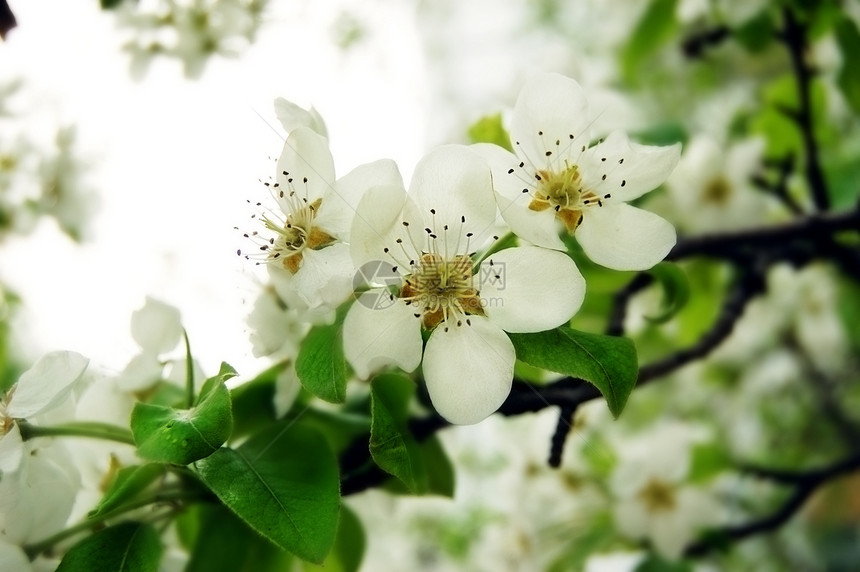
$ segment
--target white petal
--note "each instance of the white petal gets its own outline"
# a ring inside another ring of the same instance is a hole
[[[20,465],[24,450],[24,443],[18,425],[13,423],[9,431],[4,435],[0,437],[0,478],[2,478],[2,474],[9,473],[16,471]]]
[[[307,110],[281,97],[277,97],[274,102],[275,114],[287,133],[289,133],[298,127],[306,127],[311,129],[324,137],[327,137],[327,130],[324,122],[318,112],[312,107]]]
[[[500,328],[485,318],[472,315],[469,320],[472,325],[443,322],[433,331],[426,345],[423,363],[423,371],[429,395],[437,412],[451,423],[464,425],[478,423],[496,411],[510,393],[515,359],[515,350],[509,338]]]
[[[20,572],[26,572],[33,569],[27,556],[21,548],[16,545],[8,543],[0,538],[0,570]]]
[[[173,306],[151,297],[147,296],[144,306],[131,315],[131,334],[143,351],[157,355],[171,351],[176,347],[182,337],[183,332],[179,310]]]
[[[302,386],[296,372],[294,363],[290,363],[276,378],[274,400],[275,414],[279,418],[286,414],[291,408],[300,392]]]
[[[334,189],[335,173],[333,161],[328,145],[327,139],[306,127],[297,127],[287,139],[276,167],[276,179],[281,189],[286,195],[294,191],[299,200],[306,199],[308,203],[312,203],[318,199],[323,198]],[[286,214],[292,210],[285,199],[280,199],[279,204]]]
[[[440,238],[445,224],[455,232],[463,234],[470,232],[474,234],[472,242],[473,247],[479,247],[495,222],[497,213],[492,184],[492,177],[489,165],[485,159],[463,145],[445,145],[435,149],[422,158],[416,166],[408,194],[418,208],[421,219],[407,221],[418,228],[429,227]],[[431,214],[431,209],[435,210],[435,215]]]
[[[528,208],[533,195],[522,190],[533,191],[536,185],[533,176],[529,176],[524,169],[519,167],[520,161],[516,156],[496,145],[478,144],[469,147],[487,160],[491,168],[496,199],[501,216],[517,236],[533,244],[558,250],[566,250],[565,245],[559,237],[560,224],[556,221],[554,212],[550,209],[538,212]]]
[[[384,289],[372,289],[363,293],[350,308],[344,322],[344,354],[359,378],[365,379],[375,371],[389,365],[394,365],[407,372],[413,371],[421,362],[422,342],[420,320],[414,316],[414,309],[397,300],[392,300]]]
[[[651,527],[651,516],[642,503],[636,499],[631,499],[616,502],[613,510],[613,514],[615,526],[623,535],[632,538],[640,538],[648,534]]]
[[[665,258],[676,242],[676,233],[674,227],[664,219],[655,214],[631,206],[624,203],[610,204],[605,203],[603,207],[592,207],[585,212],[580,226],[576,231],[575,236],[589,258],[600,265],[617,270],[644,270],[650,268]]]
[[[518,247],[503,250],[491,256],[482,263],[479,275],[479,289],[485,312],[493,323],[510,332],[538,332],[552,329],[568,322],[580,307],[585,296],[585,281],[575,264],[566,254],[536,247]]]
[[[315,223],[331,235],[345,241],[349,241],[349,232],[359,203],[364,194],[370,189],[376,187],[386,187],[403,188],[402,178],[396,165],[393,161],[385,159],[359,166],[343,177],[336,181],[334,191],[326,196],[315,219]]]
[[[592,191],[599,196],[611,195],[612,200],[630,201],[654,189],[668,178],[679,161],[681,148],[681,143],[669,146],[648,146],[631,143],[623,132],[615,131],[608,136],[605,141],[587,150],[579,160],[584,188]]]
[[[528,80],[520,93],[514,109],[511,127],[511,137],[515,152],[527,165],[536,170],[554,169],[564,165],[565,159],[575,164],[583,146],[589,145],[588,128],[591,122],[586,97],[580,85],[574,80],[558,74],[547,73],[537,75]]]
[[[406,234],[403,230],[400,217],[406,200],[406,193],[402,186],[384,186],[370,189],[359,202],[352,225],[350,240],[350,250],[354,265],[358,268],[369,262],[393,262],[384,249],[394,247],[396,238],[402,234],[405,238]],[[411,247],[408,240],[406,245]]]
[[[293,277],[292,284],[298,293],[311,309],[324,304],[331,307],[336,307],[347,298],[352,291],[352,283],[355,272],[349,252],[349,247],[341,242],[318,250],[305,249],[301,252],[303,257],[301,266]]]
[[[681,557],[684,549],[695,534],[695,530],[687,516],[676,509],[663,512],[658,512],[653,515],[651,529],[648,534],[657,552],[666,559],[674,561]]]
[[[28,418],[40,412],[50,409],[63,401],[82,377],[88,365],[89,360],[78,353],[67,351],[50,352],[41,358],[32,367],[21,375],[15,387],[7,409],[7,414],[15,418]]]
[[[116,381],[117,385],[121,390],[129,392],[135,392],[144,390],[150,387],[163,378],[164,368],[157,355],[145,352],[132,358],[121,373],[117,376]]]

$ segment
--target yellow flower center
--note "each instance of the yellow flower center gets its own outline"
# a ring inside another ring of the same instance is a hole
[[[428,253],[422,255],[413,273],[405,277],[400,292],[400,298],[417,309],[416,317],[421,317],[424,328],[430,331],[450,316],[456,316],[459,321],[465,319],[467,315],[484,315],[478,290],[473,287],[472,260],[469,255],[457,255],[447,260],[438,253]]]
[[[293,209],[283,224],[264,216],[264,223],[267,229],[275,232],[276,236],[270,240],[269,244],[262,248],[268,252],[269,261],[279,260],[283,267],[292,274],[296,273],[301,266],[304,249],[318,250],[334,243],[336,239],[324,230],[314,225],[314,220],[322,203],[322,199],[318,199],[312,203]]]
[[[676,504],[676,497],[674,487],[658,479],[651,479],[647,483],[638,493],[638,497],[645,505],[648,510],[653,513],[672,510]]]
[[[532,196],[532,200],[529,205],[529,209],[538,212],[552,208],[556,213],[556,218],[563,222],[569,233],[573,233],[582,222],[584,208],[591,206],[602,206],[602,199],[596,195],[593,191],[583,188],[581,177],[578,166],[574,165],[559,171],[540,170],[536,174],[537,188]],[[607,194],[604,198],[610,198]]]

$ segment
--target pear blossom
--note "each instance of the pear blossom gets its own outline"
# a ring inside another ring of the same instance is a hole
[[[618,449],[619,462],[611,477],[610,486],[616,500],[614,515],[616,527],[624,535],[633,538],[647,538],[659,554],[668,559],[678,559],[687,545],[701,529],[721,523],[725,517],[716,498],[704,488],[691,485],[685,481],[689,472],[691,443],[704,437],[702,432],[687,424],[666,422],[648,434],[622,442]]]
[[[46,354],[20,376],[17,383],[10,389],[0,403],[0,473],[14,472],[19,468],[26,449],[16,419],[29,419],[61,406],[81,379],[88,365],[88,360],[78,353],[67,351],[60,351]]]
[[[412,372],[423,361],[423,373],[432,404],[441,415],[456,425],[477,423],[495,411],[507,397],[512,383],[515,349],[505,332],[539,332],[565,324],[578,309],[584,298],[585,282],[572,260],[562,253],[535,247],[516,247],[498,251],[479,263],[474,249],[486,243],[497,216],[489,167],[483,159],[463,146],[441,146],[424,157],[416,166],[408,195],[401,185],[378,186],[368,191],[358,206],[352,230],[351,251],[356,268],[375,263],[391,289],[377,285],[362,294],[350,308],[344,322],[344,353],[359,377],[366,378],[374,371],[391,364]],[[422,330],[430,334],[424,348]]]
[[[151,297],[147,296],[143,307],[133,313],[131,319],[131,332],[133,338],[142,351],[132,358],[117,379],[117,386],[124,391],[132,392],[146,389],[164,378],[164,362],[161,356],[176,349],[183,335],[179,310],[173,306]]]
[[[614,131],[596,145],[590,147],[589,130],[592,122],[583,90],[575,80],[556,74],[541,74],[533,77],[523,88],[515,105],[510,132],[515,154],[495,145],[479,144],[474,147],[491,162],[497,201],[502,216],[516,235],[540,247],[563,250],[566,246],[559,236],[560,229],[574,235],[588,257],[598,264],[617,270],[641,270],[649,268],[664,258],[677,241],[673,225],[657,215],[625,203],[640,197],[663,182],[677,163],[680,155],[680,145],[658,147],[633,144],[621,131]]]
[[[270,210],[261,217],[267,233],[253,232],[245,234],[259,246],[256,254],[245,254],[246,258],[261,258],[267,264],[273,279],[288,282],[310,309],[322,305],[334,307],[347,298],[352,289],[352,278],[354,270],[346,242],[356,206],[364,191],[374,185],[401,179],[393,160],[381,160],[360,166],[336,181],[333,161],[326,138],[304,126],[297,126],[289,135],[277,164],[276,181],[268,186],[281,212]]]
[[[326,125],[322,117],[314,107],[307,109],[303,108],[296,104],[281,97],[277,97],[274,102],[274,108],[276,116],[287,133],[291,132],[296,128],[301,126],[309,128],[323,137],[328,137],[328,133]]]
[[[701,135],[692,139],[686,148],[677,167],[665,183],[673,202],[678,208],[678,221],[691,230],[702,232],[743,228],[762,222],[769,210],[768,198],[752,186],[751,180],[760,165],[764,150],[764,140],[760,138],[751,138],[726,146],[720,145],[716,139]]]

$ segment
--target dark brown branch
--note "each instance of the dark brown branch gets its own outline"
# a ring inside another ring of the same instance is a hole
[[[712,532],[711,536],[724,541],[739,541],[755,535],[766,533],[778,528],[790,520],[812,494],[822,485],[840,476],[860,469],[860,452],[827,467],[805,471],[790,471],[751,466],[744,467],[743,470],[757,477],[794,487],[792,494],[773,513],[745,524],[727,527]],[[712,542],[701,541],[689,546],[685,552],[686,556],[701,556],[719,547]]]
[[[719,45],[730,36],[731,29],[724,25],[714,27],[702,30],[685,38],[681,44],[682,51],[687,58],[692,59],[701,57],[708,48]]]
[[[562,406],[559,413],[559,417],[556,429],[551,440],[551,446],[548,461],[549,466],[556,468],[560,467],[565,443],[572,427],[576,407],[566,406]]]
[[[5,40],[9,31],[17,26],[17,22],[15,17],[8,5],[7,0],[0,0],[0,38]]]
[[[818,155],[818,147],[814,132],[814,120],[812,108],[811,85],[814,71],[807,60],[809,53],[809,45],[806,28],[795,16],[792,10],[786,6],[783,10],[784,27],[780,37],[788,49],[797,84],[799,103],[799,107],[793,114],[802,135],[805,156],[806,178],[811,190],[813,201],[818,210],[824,211],[830,208],[830,201],[826,182]]]

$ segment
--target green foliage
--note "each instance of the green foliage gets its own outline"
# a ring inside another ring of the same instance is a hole
[[[366,536],[364,528],[357,515],[346,506],[342,505],[336,540],[331,552],[321,565],[305,563],[303,567],[305,572],[357,572],[360,567],[366,547]]]
[[[276,379],[288,364],[278,363],[267,369],[250,381],[232,389],[230,395],[232,403],[233,425],[232,439],[243,437],[275,421],[276,415],[274,404]]]
[[[99,0],[101,8],[105,10],[108,10],[116,8],[122,4],[124,0]]]
[[[166,468],[163,464],[152,463],[143,465],[124,467],[117,472],[116,476],[101,500],[94,510],[90,512],[89,517],[101,515],[116,508],[145,490],[166,472]]]
[[[423,494],[431,494],[453,498],[455,490],[455,470],[452,462],[438,437],[434,436],[419,443],[418,450],[426,473],[427,487]],[[412,494],[400,479],[391,479],[383,487],[389,492],[397,494]]]
[[[586,560],[594,553],[609,547],[616,535],[615,529],[610,513],[604,511],[589,516],[587,525],[574,527],[565,526],[550,530],[548,534],[558,538],[564,547],[561,553],[548,565],[547,572],[567,572],[573,570],[581,570]]]
[[[845,16],[835,28],[837,42],[842,54],[842,65],[837,77],[837,83],[847,102],[856,113],[860,113],[860,60],[857,56],[860,52],[860,34],[854,22]]]
[[[427,477],[417,443],[410,433],[407,425],[409,405],[415,392],[415,383],[403,376],[394,374],[382,374],[371,381],[372,411],[372,422],[369,448],[374,461],[384,470],[400,479],[412,493],[424,493],[427,488]]]
[[[348,369],[343,350],[342,330],[346,309],[342,308],[338,313],[338,317],[333,324],[316,326],[309,332],[302,344],[296,363],[296,372],[305,389],[323,400],[333,403],[344,403],[346,396],[346,384],[348,377]]]
[[[57,568],[57,572],[91,572],[96,569],[114,572],[158,572],[163,549],[157,532],[151,525],[137,522],[124,522],[114,526],[108,527],[85,538],[69,549]]]
[[[288,415],[287,420],[300,419],[303,425],[317,430],[325,437],[333,451],[337,454],[341,453],[357,439],[366,437],[370,430],[371,424],[370,416],[357,413],[324,410],[306,406],[301,409]]]
[[[705,443],[693,446],[690,468],[688,476],[689,481],[695,483],[701,483],[709,480],[724,471],[732,469],[733,464],[728,452],[721,444],[715,443]]]
[[[222,364],[221,372],[204,383],[194,407],[184,410],[144,403],[136,403],[131,416],[131,429],[140,455],[147,460],[185,465],[212,454],[229,438],[232,431],[232,410],[229,392],[223,382],[236,374],[228,364]]]
[[[339,482],[337,461],[323,436],[315,430],[291,422],[273,425],[252,437],[236,449],[223,448],[195,464],[201,479],[227,507],[252,528],[279,547],[309,561],[321,563],[332,549],[337,529],[339,506]]]
[[[668,262],[661,262],[648,271],[655,278],[662,289],[662,295],[660,309],[657,315],[645,317],[655,323],[665,323],[675,316],[689,301],[690,293],[690,285],[683,271],[678,265]]]
[[[518,359],[535,366],[566,375],[583,379],[595,385],[603,395],[613,416],[618,417],[635,385],[638,374],[638,365],[635,347],[630,339],[626,338],[584,333],[570,328],[562,327],[553,330],[531,334],[508,334],[515,347]]]
[[[774,22],[769,10],[766,9],[756,16],[752,18],[733,30],[734,38],[749,51],[754,53],[762,51],[774,43],[775,35]]]
[[[489,143],[497,145],[512,152],[509,133],[504,127],[501,113],[483,117],[470,126],[467,133],[471,143]]]
[[[652,0],[644,12],[621,53],[621,67],[623,75],[628,81],[632,81],[639,76],[641,70],[646,68],[645,64],[648,59],[672,38],[677,26],[676,14],[677,0]]]

